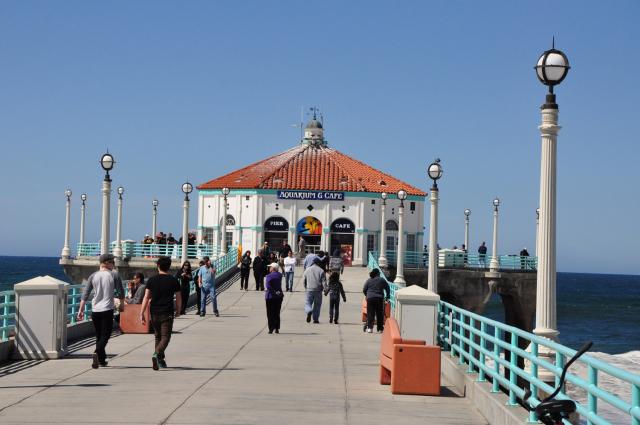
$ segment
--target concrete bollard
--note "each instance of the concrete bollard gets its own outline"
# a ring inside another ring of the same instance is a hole
[[[49,276],[40,276],[18,284],[14,285],[14,289],[16,297],[16,330],[14,359],[49,359],[60,358],[68,354],[67,345],[67,328],[66,324],[68,284],[64,282]]]
[[[400,328],[400,332],[402,339],[407,339],[424,340],[427,345],[437,345],[438,307],[440,296],[433,292],[416,285],[413,285],[396,291],[396,303],[395,314]]]

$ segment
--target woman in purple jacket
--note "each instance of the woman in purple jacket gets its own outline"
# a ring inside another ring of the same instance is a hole
[[[282,274],[278,272],[279,266],[276,262],[269,265],[269,269],[270,273],[266,276],[265,291],[265,295],[269,334],[275,333],[279,333],[280,325],[280,311],[282,302],[284,295],[282,291]]]

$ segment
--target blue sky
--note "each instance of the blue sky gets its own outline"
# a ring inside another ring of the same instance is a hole
[[[78,241],[79,193],[88,193],[87,240],[99,240],[101,170],[97,161],[108,147],[115,157],[114,186],[125,186],[124,237],[138,239],[150,230],[152,197],[160,199],[159,229],[179,233],[181,226],[181,184],[186,178],[197,184],[296,145],[300,132],[289,125],[299,121],[300,107],[318,106],[324,113],[327,138],[331,146],[426,190],[425,166],[436,157],[442,158],[440,242],[445,248],[463,242],[463,208],[471,208],[471,249],[491,237],[491,200],[495,196],[502,198],[499,252],[512,253],[535,246],[535,209],[538,205],[540,147],[539,112],[546,90],[536,79],[532,65],[556,36],[556,46],[567,53],[573,69],[557,91],[561,129],[558,147],[558,270],[640,274],[637,251],[640,171],[637,126],[640,3],[633,1],[606,2],[372,2],[312,2],[4,1],[0,7],[0,142],[4,160],[0,172],[0,255],[59,255],[64,235],[64,189],[73,189],[72,241]]]

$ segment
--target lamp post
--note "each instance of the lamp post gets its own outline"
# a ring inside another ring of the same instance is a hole
[[[189,200],[189,195],[193,189],[192,183],[186,182],[182,186],[182,191],[185,195],[183,206],[183,218],[182,241],[182,253],[181,260],[183,264],[186,260],[187,262],[188,254],[187,250],[188,246],[188,222]]]
[[[393,282],[402,285],[407,285],[403,275],[404,253],[404,244],[403,223],[404,205],[404,201],[407,197],[407,192],[402,189],[397,192],[397,196],[400,201],[400,205],[398,209],[398,237],[397,260],[397,265],[396,276]]]
[[[79,250],[79,255],[82,255],[84,247],[85,235],[85,211],[86,207],[85,203],[87,198],[86,192],[81,195],[82,204],[81,205],[80,231],[79,242],[80,249]]]
[[[499,269],[499,263],[497,251],[498,239],[498,208],[500,204],[500,200],[496,197],[492,202],[494,208],[493,217],[493,234],[492,253],[492,257],[490,263],[490,272],[497,272]]]
[[[222,255],[226,254],[227,252],[226,230],[227,218],[227,197],[230,192],[230,189],[226,187],[222,188],[223,200],[223,209],[222,232],[221,251]]]
[[[122,219],[122,196],[124,193],[124,188],[121,186],[117,188],[118,198],[117,220],[116,233],[116,243],[113,251],[113,255],[117,258],[121,259],[123,254],[122,249],[121,235]]]
[[[152,232],[151,236],[155,239],[157,232],[157,208],[159,204],[159,201],[155,198],[152,202],[153,209],[152,212]]]
[[[102,218],[101,241],[101,245],[100,250],[101,254],[105,254],[109,252],[110,228],[110,205],[111,179],[109,173],[114,167],[115,161],[112,155],[108,151],[101,157],[100,164],[106,173],[103,180],[102,191],[103,199]]]
[[[550,88],[545,102],[541,107],[542,123],[539,127],[541,134],[541,143],[540,208],[540,212],[537,253],[538,257],[535,334],[549,339],[556,340],[559,333],[557,329],[556,306],[556,181],[557,159],[557,136],[560,129],[558,122],[558,107],[553,89],[564,80],[570,68],[567,56],[552,45],[552,49],[545,51],[538,60],[535,68],[538,79]]]
[[[61,257],[67,260],[70,256],[69,240],[70,238],[70,218],[71,198],[72,192],[70,189],[66,189],[65,193],[66,199],[66,211],[65,232],[64,245],[61,253]]]
[[[540,211],[540,207],[536,208],[536,226],[535,245],[535,254],[537,258],[538,252],[539,232],[539,227]]]
[[[469,224],[470,220],[469,217],[471,213],[471,209],[466,209],[464,210],[465,220],[464,241],[465,248],[468,253],[469,247]]]
[[[380,244],[380,251],[378,261],[378,265],[381,267],[387,267],[388,265],[386,255],[386,200],[388,196],[386,192],[382,192],[380,196],[382,200],[381,209],[381,221]]]
[[[438,219],[438,210],[439,190],[436,182],[442,177],[443,170],[440,164],[440,159],[437,159],[429,165],[427,171],[428,177],[432,179],[433,183],[431,188],[430,199],[431,204],[430,219],[429,251],[428,272],[428,290],[437,293],[438,286],[437,281],[438,259],[437,239]]]

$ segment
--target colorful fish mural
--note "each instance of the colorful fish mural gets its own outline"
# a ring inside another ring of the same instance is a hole
[[[322,225],[320,221],[316,218],[311,216],[307,216],[299,220],[296,227],[297,234],[310,235],[322,235]]]

